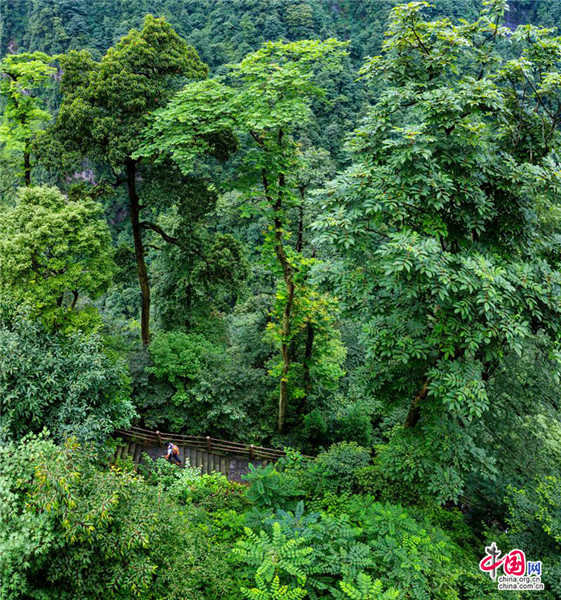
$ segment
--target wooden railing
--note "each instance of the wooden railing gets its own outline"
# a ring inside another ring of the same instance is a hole
[[[264,465],[275,461],[285,455],[284,451],[255,445],[223,440],[206,436],[193,436],[148,430],[138,427],[132,427],[127,430],[117,430],[116,434],[120,441],[117,445],[114,460],[129,458],[136,464],[141,463],[146,456],[154,461],[165,454],[165,445],[170,441],[178,446],[181,464],[200,468],[202,473],[207,474],[221,472],[232,481],[243,481],[243,475],[248,472],[249,464]]]
[[[138,427],[132,427],[127,430],[116,430],[118,435],[127,439],[137,440],[146,444],[151,444],[163,446],[170,441],[181,446],[186,446],[203,450],[210,453],[214,453],[241,456],[249,460],[258,459],[269,461],[273,461],[285,456],[285,452],[278,449],[267,448],[252,444],[245,444],[237,442],[233,442],[207,436],[194,436],[149,430]]]

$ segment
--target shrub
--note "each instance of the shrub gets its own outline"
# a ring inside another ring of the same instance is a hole
[[[304,416],[302,426],[300,437],[301,437],[303,446],[307,449],[317,448],[326,445],[329,439],[328,432],[328,423],[326,418],[322,411],[316,408]]]
[[[334,439],[338,441],[353,441],[364,447],[371,448],[373,441],[373,429],[370,414],[363,402],[355,402],[347,405],[344,410],[337,414],[333,424],[334,433],[333,434]]]
[[[542,578],[545,585],[545,592],[541,592],[541,597],[553,600],[561,596],[561,478],[557,476],[547,476],[526,488],[518,489],[511,487],[508,491],[507,499],[508,513],[507,520],[509,528],[505,541],[512,548],[518,547],[524,550],[529,560],[541,560],[545,566]]]
[[[415,514],[399,505],[376,502],[371,496],[345,496],[342,503],[332,503],[325,499],[329,512],[305,512],[303,503],[299,502],[294,511],[279,510],[263,515],[261,522],[253,524],[252,530],[239,545],[243,548],[242,559],[251,568],[242,570],[244,578],[258,582],[253,592],[264,592],[263,598],[277,598],[270,588],[276,572],[280,583],[289,589],[304,589],[310,599],[329,598],[349,598],[367,599],[398,598],[402,600],[489,600],[499,597],[496,584],[479,572],[477,552],[462,549],[443,531],[428,520],[424,513]],[[266,571],[270,578],[260,588],[259,577]],[[291,560],[301,555],[288,552],[290,548],[301,551],[305,560]],[[275,570],[270,564],[282,566]]]
[[[181,495],[186,487],[199,479],[201,475],[201,469],[197,467],[190,467],[188,459],[185,459],[185,468],[179,468],[164,458],[159,458],[153,461],[148,454],[144,453],[143,460],[139,466],[139,470],[144,476],[148,483],[162,487],[165,490],[170,492],[176,500],[181,501]]]
[[[83,450],[73,442],[60,449],[47,439],[27,438],[24,444],[0,446],[0,597],[4,600],[22,600],[30,598],[65,600],[103,598],[109,600],[140,598],[144,600],[176,600],[180,598],[222,598],[234,600],[238,598],[229,564],[229,547],[208,536],[209,526],[194,517],[193,511],[175,502],[163,486],[153,486],[137,473],[116,468],[101,471],[91,461],[91,452]]]
[[[84,441],[102,442],[117,427],[127,427],[135,413],[130,398],[129,380],[126,368],[122,363],[107,356],[101,338],[76,334],[66,336],[56,332],[50,332],[40,323],[30,320],[24,309],[19,309],[0,299],[0,433],[9,438],[18,438],[29,432],[38,432],[47,427],[59,441],[72,434]]]
[[[355,491],[358,486],[357,475],[360,469],[368,465],[370,461],[370,454],[368,450],[359,446],[356,442],[342,442],[333,445],[326,451],[319,454],[315,460],[310,462],[301,475],[301,484],[310,496],[318,496],[330,491],[338,493]]]
[[[213,512],[220,510],[234,509],[241,512],[248,505],[244,498],[245,486],[238,483],[228,481],[226,477],[219,473],[214,473],[209,475],[202,475],[186,481],[180,479],[176,484],[175,489],[179,490],[180,486],[184,485],[180,496],[182,503],[195,505],[209,512]]]
[[[287,508],[293,504],[296,498],[302,495],[302,491],[298,489],[296,478],[289,472],[279,472],[272,463],[264,467],[255,467],[250,463],[248,473],[243,477],[249,484],[246,495],[250,502],[258,509],[277,507]]]

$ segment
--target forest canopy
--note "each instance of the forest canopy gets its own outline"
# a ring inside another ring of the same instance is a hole
[[[561,596],[561,38],[557,29],[561,14],[550,0],[425,2],[292,0],[153,2],[0,0],[0,579],[0,600],[106,598],[297,600],[476,600],[502,597],[498,575],[528,575],[547,600]],[[197,439],[251,447],[240,479],[193,463],[162,443],[162,438]],[[121,441],[131,426],[158,438],[161,447],[143,455]],[[274,461],[256,460],[252,449],[262,447]],[[524,600],[533,592],[516,590],[511,597]],[[501,556],[494,570],[486,567],[491,556]]]

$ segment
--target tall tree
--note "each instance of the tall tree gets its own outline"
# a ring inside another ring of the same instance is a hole
[[[78,310],[78,300],[81,295],[93,300],[107,289],[112,279],[114,268],[110,232],[104,219],[102,206],[89,198],[65,198],[56,188],[46,187],[20,188],[14,205],[4,210],[0,216],[0,290],[19,301],[30,305],[35,313],[50,327],[90,327],[96,319],[97,312],[89,310]]]
[[[347,260],[338,274],[347,287],[348,308],[363,318],[365,342],[378,384],[377,394],[386,399],[388,413],[398,400],[403,426],[392,431],[389,446],[379,456],[388,474],[420,484],[443,499],[456,498],[462,492],[465,473],[477,463],[483,471],[492,471],[492,461],[480,445],[473,424],[490,406],[487,383],[507,353],[521,353],[522,344],[539,330],[547,334],[552,352],[559,338],[561,310],[558,232],[560,224],[560,183],[557,156],[559,146],[561,39],[529,25],[513,33],[500,25],[504,2],[491,2],[478,21],[455,26],[447,19],[428,23],[421,15],[427,4],[420,2],[394,8],[382,55],[367,62],[362,74],[381,88],[379,98],[349,143],[356,163],[327,186],[322,224],[327,237]],[[515,58],[506,61],[496,45],[508,45]]]
[[[162,110],[158,112],[151,128],[146,135],[148,139],[136,156],[170,155],[185,173],[191,172],[200,156],[212,151],[216,133],[223,131],[233,131],[245,144],[243,159],[244,177],[232,184],[246,199],[245,210],[265,217],[267,224],[264,255],[274,260],[269,263],[281,278],[278,294],[281,305],[278,337],[281,357],[279,389],[278,430],[283,431],[289,397],[289,382],[292,360],[290,348],[295,333],[293,328],[295,299],[301,265],[302,257],[290,242],[290,211],[302,201],[297,180],[300,150],[297,141],[298,131],[312,119],[312,101],[322,95],[322,90],[313,81],[314,74],[321,69],[338,69],[345,45],[335,40],[285,43],[268,43],[232,67],[227,79],[228,85],[220,78],[189,84]]]
[[[7,55],[0,63],[0,95],[4,101],[2,121],[0,125],[0,142],[4,144],[6,153],[14,152],[23,156],[23,180],[27,186],[31,186],[31,149],[33,140],[37,133],[50,120],[51,115],[43,106],[44,102],[39,93],[44,85],[51,79],[56,70],[51,64],[52,60],[48,55],[40,52]]]
[[[114,47],[109,49],[100,62],[95,62],[87,51],[71,52],[60,59],[63,71],[62,89],[63,101],[53,133],[66,143],[72,143],[85,157],[102,162],[112,170],[115,177],[115,185],[126,185],[129,211],[141,297],[141,332],[143,344],[148,345],[150,338],[150,283],[145,257],[145,245],[143,239],[143,229],[153,229],[167,241],[165,232],[148,222],[142,222],[141,212],[145,207],[141,202],[138,188],[139,180],[139,159],[132,157],[151,112],[166,103],[181,81],[206,77],[207,68],[200,60],[195,50],[179,37],[165,20],[147,15],[142,30],[132,30]]]

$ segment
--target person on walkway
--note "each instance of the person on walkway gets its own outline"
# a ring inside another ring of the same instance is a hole
[[[163,456],[171,463],[175,463],[176,464],[181,465],[181,461],[179,457],[179,448],[174,444],[170,441],[167,446],[167,454]]]

